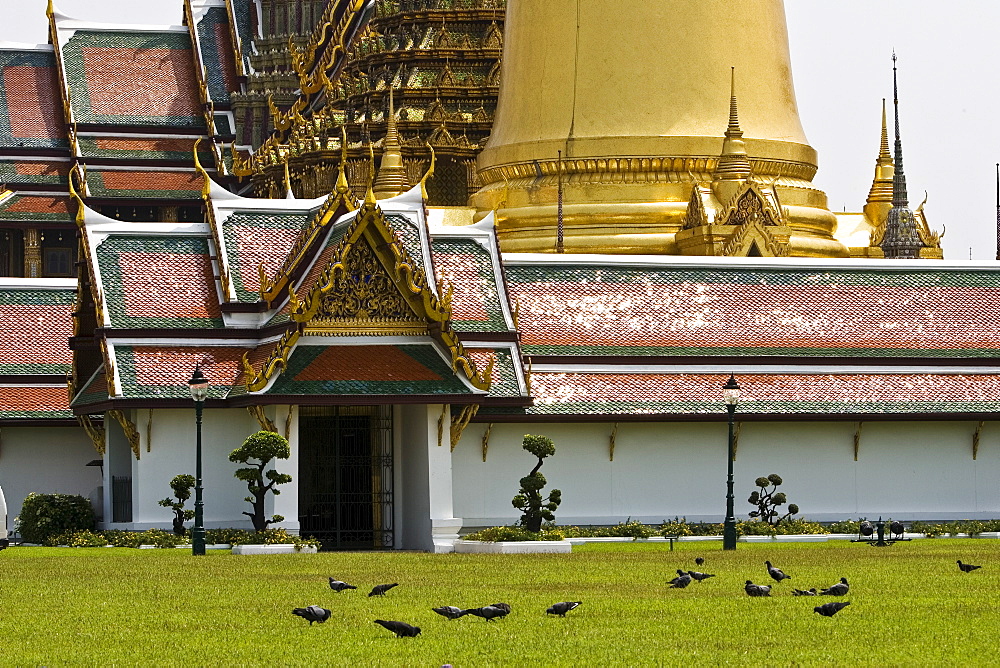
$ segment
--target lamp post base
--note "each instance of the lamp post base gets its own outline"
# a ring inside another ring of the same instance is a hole
[[[737,542],[737,533],[735,520],[729,520],[727,519],[724,525],[723,534],[723,550],[735,550]]]

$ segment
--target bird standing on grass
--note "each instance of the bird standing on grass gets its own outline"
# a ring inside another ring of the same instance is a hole
[[[823,616],[831,617],[845,607],[851,604],[849,601],[837,602],[839,601],[832,601],[822,605],[814,607],[814,612],[821,614]]]
[[[692,576],[683,570],[677,569],[677,576],[668,582],[670,588],[686,588],[693,580]]]
[[[978,565],[966,564],[959,560],[957,561],[959,567],[961,571],[967,573],[980,568],[982,567]]]
[[[465,615],[466,611],[460,608],[453,606],[439,606],[431,609],[436,613],[452,620],[456,619]]]
[[[329,619],[331,615],[331,611],[316,605],[311,605],[304,608],[296,608],[292,610],[292,614],[299,616],[308,621],[311,626],[314,622],[323,623]]]
[[[771,561],[765,561],[766,568],[768,573],[772,579],[779,583],[784,579],[790,579],[791,577],[783,572],[781,569],[772,566]]]
[[[413,626],[404,622],[381,620],[378,619],[373,622],[380,625],[384,628],[394,633],[398,637],[415,637],[421,633],[420,627]]]
[[[498,605],[491,605],[478,608],[468,609],[463,611],[463,614],[470,614],[484,619],[489,622],[496,618],[502,618],[509,614],[509,605],[506,609],[496,606]]]
[[[547,614],[556,614],[561,617],[565,617],[566,613],[578,607],[583,602],[577,601],[575,602],[561,602],[551,605],[546,611]]]
[[[793,589],[792,592],[793,596],[816,596],[817,592],[816,588],[812,588],[808,590]]]
[[[712,574],[694,571],[687,571],[688,575],[696,581],[700,582],[708,578],[715,577],[715,574]]]
[[[331,589],[338,593],[350,589],[350,590],[357,589],[357,587],[336,579],[330,576],[329,581],[329,585]]]
[[[745,584],[745,591],[748,595],[753,597],[770,596],[771,586],[753,584],[751,580],[747,580]]]
[[[844,596],[849,592],[849,585],[846,578],[842,577],[839,583],[821,591],[819,595]]]
[[[697,566],[701,566],[703,565],[705,561],[703,557],[695,557],[695,562]]]
[[[384,596],[387,591],[399,585],[396,583],[392,583],[390,584],[383,584],[375,586],[368,595],[369,597],[376,596]]]

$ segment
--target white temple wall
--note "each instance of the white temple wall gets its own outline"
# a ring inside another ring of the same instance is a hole
[[[107,488],[111,489],[111,475],[132,475],[132,523],[112,523],[110,513],[106,515],[105,528],[145,529],[150,528],[171,529],[172,511],[159,505],[159,500],[173,496],[169,482],[175,475],[183,473],[196,475],[196,432],[194,405],[189,409],[156,409],[152,411],[152,425],[147,427],[150,411],[142,408],[128,412],[140,435],[140,459],[136,460],[117,423],[108,419],[108,455]],[[243,498],[248,494],[246,484],[232,476],[238,465],[227,460],[230,452],[240,446],[245,438],[259,429],[255,420],[243,409],[204,409],[202,430],[203,496],[206,528],[252,528],[249,518],[241,513],[251,508]],[[280,471],[295,473],[284,463],[276,468]],[[194,509],[194,490],[185,508]],[[273,514],[273,498],[269,498],[267,516]],[[122,471],[122,459],[127,455],[128,471]]]
[[[543,434],[554,440],[557,450],[540,469],[547,479],[546,490],[560,488],[564,499],[556,514],[558,524],[611,524],[630,518],[653,524],[679,515],[691,521],[721,521],[725,512],[727,432],[726,422],[618,423],[613,462],[609,455],[613,423],[495,423],[490,436],[486,462],[482,462],[482,438],[486,424],[470,423],[453,455],[455,512],[467,527],[515,523],[520,514],[509,502],[536,460],[520,447],[524,433]],[[734,475],[735,515],[742,520],[752,508],[746,500],[757,477],[778,473],[789,501],[800,506],[800,517],[821,521],[880,516],[905,520],[1000,519],[1000,423],[987,423],[982,431],[977,460],[972,460],[972,440],[977,422],[900,422],[864,422],[859,437],[858,461],[853,460],[856,422],[744,422],[739,430]]]
[[[100,457],[86,433],[79,426],[42,426],[0,427],[0,485],[3,489],[8,509],[7,518],[7,529],[12,532],[15,518],[20,512],[24,498],[30,493],[58,493],[85,496],[95,504],[95,512],[100,513],[101,468],[87,467],[87,463]]]

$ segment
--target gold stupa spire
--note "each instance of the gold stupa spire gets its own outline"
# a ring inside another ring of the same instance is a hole
[[[393,89],[389,86],[389,106],[386,135],[383,144],[383,151],[377,176],[373,186],[373,191],[377,199],[386,199],[400,194],[406,190],[408,186],[403,162],[400,138],[397,129],[394,110]]]
[[[775,183],[775,194],[787,211],[788,255],[800,257],[847,257],[850,251],[834,237],[837,220],[828,208],[826,195],[811,183],[818,165],[816,151],[808,145],[795,102],[783,0],[703,0],[669,3],[640,0],[589,0],[585,3],[549,2],[541,12],[537,1],[507,0],[500,90],[492,132],[477,161],[480,190],[469,200],[479,220],[495,210],[497,237],[504,252],[556,252],[560,171],[562,180],[565,247],[567,252],[622,254],[689,254],[676,241],[684,227],[693,184],[714,181],[726,190],[752,169],[755,180]],[[720,103],[727,85],[733,93],[733,72],[726,82],[725,69],[740,63],[739,117],[732,94],[730,109]],[[634,57],[641,52],[657,52],[656,62]],[[538,65],[542,47],[545,53],[545,68]]]
[[[737,100],[735,92],[735,67],[731,67],[731,88],[729,122],[724,135],[723,148],[713,176],[715,180],[746,180],[750,175],[750,164],[743,138],[743,133],[739,125]]]
[[[892,187],[894,171],[893,161],[889,148],[886,117],[885,98],[882,102],[882,121],[880,150],[876,160],[875,175],[867,200],[868,205],[879,202],[892,203]]]

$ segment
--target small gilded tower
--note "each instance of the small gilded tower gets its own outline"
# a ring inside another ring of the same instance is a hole
[[[559,172],[562,176],[565,252],[587,253],[718,254],[749,252],[806,257],[847,257],[847,248],[833,236],[837,218],[828,210],[826,195],[811,184],[817,168],[816,151],[806,142],[795,101],[782,0],[688,0],[667,3],[644,0],[591,0],[585,3],[508,0],[500,90],[493,132],[478,160],[481,187],[471,200],[480,217],[495,209],[499,240],[505,251],[555,252],[557,235]],[[742,224],[750,218],[731,215],[741,202],[766,229],[753,231],[761,243],[737,244],[737,235],[752,236]],[[701,228],[681,245],[680,232],[691,227]],[[739,85],[734,92],[732,74],[734,64]],[[735,124],[737,91],[740,121]]]

